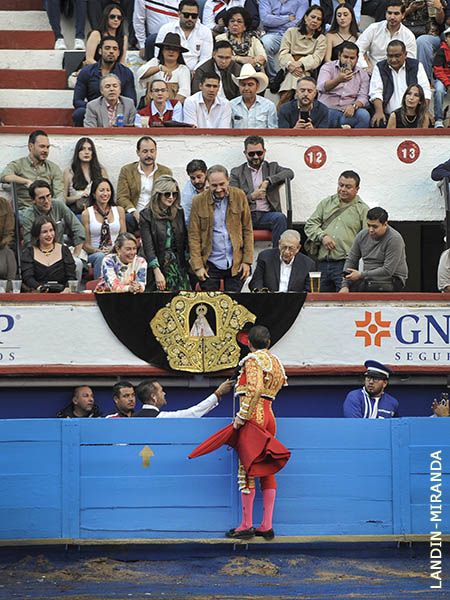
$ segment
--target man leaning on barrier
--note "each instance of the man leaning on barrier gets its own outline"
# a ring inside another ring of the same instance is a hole
[[[165,391],[161,384],[156,380],[147,380],[140,383],[136,388],[136,392],[139,399],[142,403],[142,408],[133,415],[134,417],[163,418],[200,418],[218,406],[222,396],[230,392],[234,384],[234,380],[226,380],[209,396],[201,402],[188,408],[174,411],[166,411],[160,410],[167,404]]]

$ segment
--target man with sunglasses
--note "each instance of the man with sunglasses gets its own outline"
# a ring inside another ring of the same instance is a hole
[[[351,391],[347,396],[344,403],[344,417],[351,418],[389,418],[398,417],[398,400],[384,391],[389,381],[389,376],[393,374],[393,371],[381,363],[373,360],[369,360],[364,363],[366,370],[364,375],[365,379],[364,387],[360,389]]]
[[[199,7],[196,0],[181,0],[178,8],[179,14],[179,20],[169,22],[161,27],[156,38],[156,43],[163,41],[167,33],[177,33],[180,37],[182,46],[189,51],[183,54],[184,61],[192,73],[197,67],[211,58],[213,49],[213,38],[210,29],[200,22],[199,13]]]
[[[277,162],[269,162],[265,160],[266,151],[264,145],[264,139],[259,136],[249,136],[244,141],[244,154],[247,158],[247,162],[231,170],[230,185],[245,191],[251,212],[253,229],[268,229],[272,231],[273,248],[277,248],[281,234],[287,229],[287,218],[281,211],[279,188],[287,179],[292,180],[295,172],[288,168],[280,166]]]

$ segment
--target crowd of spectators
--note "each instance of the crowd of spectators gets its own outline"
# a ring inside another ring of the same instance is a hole
[[[305,252],[300,252],[302,246],[299,232],[290,228],[281,204],[280,187],[294,178],[294,171],[266,158],[267,150],[263,136],[252,135],[245,138],[243,152],[245,161],[228,169],[219,163],[209,166],[201,159],[190,160],[186,166],[187,180],[183,188],[175,178],[170,168],[157,162],[157,142],[150,136],[139,137],[136,146],[137,161],[121,166],[116,191],[100,161],[92,138],[82,137],[76,142],[70,166],[62,172],[58,165],[49,160],[50,142],[46,131],[36,129],[28,137],[28,155],[8,163],[0,175],[0,182],[16,184],[16,212],[21,230],[23,291],[69,292],[71,280],[82,284],[89,275],[98,283],[97,291],[132,292],[200,289],[206,291],[223,290],[240,292],[247,279],[250,290],[291,291],[310,291],[309,271],[321,271],[321,292],[392,292],[404,290],[408,275],[405,244],[401,235],[388,223],[388,213],[381,207],[369,208],[359,196],[360,176],[353,170],[343,171],[337,181],[337,192],[322,199],[305,223]],[[0,199],[0,279],[14,280],[17,273],[14,211],[6,199]],[[267,250],[258,257],[254,275],[250,280],[254,256],[254,229],[271,231],[273,250]],[[445,250],[440,260],[438,272],[438,290],[450,292],[449,252]],[[301,105],[311,101],[314,84],[298,87]],[[448,161],[432,170],[432,178],[438,180],[450,174]]]
[[[178,125],[205,128],[300,128],[306,124],[308,128],[443,127],[444,117],[443,105],[450,83],[450,4],[443,0],[380,0],[377,4],[376,21],[361,31],[361,0],[345,2],[318,0],[227,0],[207,0],[205,4],[192,0],[165,0],[162,4],[141,0],[134,1],[133,27],[128,22],[130,40],[127,34],[126,17],[133,13],[133,1],[117,1],[104,6],[100,22],[96,23],[88,37],[84,65],[76,77],[73,120],[75,126],[93,127]],[[56,0],[48,1],[47,10],[56,38],[55,48],[66,47],[60,32]],[[76,28],[75,48],[84,49],[84,32],[78,31],[85,19],[85,2],[75,2]],[[316,86],[309,108],[301,106],[297,89],[305,80]],[[137,47],[143,63],[132,72],[125,64],[127,49]],[[303,113],[297,118],[286,118],[285,103]],[[434,88],[434,110],[429,106]],[[268,97],[267,88],[275,95]],[[409,93],[414,84],[414,94]]]

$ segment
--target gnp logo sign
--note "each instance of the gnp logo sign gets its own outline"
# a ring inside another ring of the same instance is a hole
[[[383,317],[382,311],[365,311],[363,320],[355,320],[356,330],[354,336],[364,339],[364,346],[383,347],[384,352],[392,351],[394,360],[399,361],[440,362],[444,364],[450,363],[450,313],[443,310],[433,310],[433,314],[430,314],[430,308],[406,313],[402,310],[392,308],[390,312],[399,313],[393,318]]]
[[[15,324],[15,320],[13,316],[8,314],[0,314],[0,334],[6,333],[12,330]],[[6,360],[11,361],[15,361],[15,353],[10,350],[15,350],[15,348],[8,347],[4,346],[4,337],[5,336],[1,335],[0,340],[0,361]]]

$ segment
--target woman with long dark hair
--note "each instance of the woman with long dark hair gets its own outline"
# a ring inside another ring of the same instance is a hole
[[[101,178],[93,182],[90,197],[89,207],[82,212],[81,221],[85,229],[86,237],[84,244],[84,248],[88,254],[88,262],[94,266],[94,279],[99,279],[101,274],[101,266],[104,256],[111,251],[119,234],[125,232],[126,228],[125,221],[125,213],[123,208],[115,205],[114,196],[114,190],[111,182],[106,178]]]
[[[188,239],[183,210],[180,206],[180,191],[177,181],[169,175],[163,175],[156,180],[153,186],[150,200],[146,208],[140,213],[139,222],[143,252],[149,267],[149,273],[153,275],[152,287],[158,291],[171,290],[189,290],[190,286],[187,274],[188,270]]]
[[[66,168],[64,172],[64,185],[65,199],[66,203],[75,213],[80,214],[86,206],[91,190],[92,181],[109,177],[104,168],[99,163],[94,142],[89,137],[83,137],[78,140],[76,144],[70,168]]]
[[[327,47],[324,62],[328,62],[332,60],[337,60],[339,52],[343,42],[347,41],[356,42],[359,36],[358,26],[353,8],[351,4],[345,2],[338,5],[335,11],[332,23],[326,35]]]
[[[60,284],[61,291],[68,292],[68,281],[76,279],[75,263],[69,248],[55,241],[55,224],[52,218],[46,215],[41,215],[35,219],[31,228],[31,246],[26,247],[22,254],[22,277],[24,285],[32,290],[43,291],[46,285]]]
[[[286,70],[286,75],[280,87],[280,98],[279,107],[293,98],[298,79],[310,75],[322,64],[326,50],[326,39],[324,33],[324,12],[320,6],[313,5],[307,9],[297,27],[290,27],[283,35],[279,55],[280,67]]]
[[[120,51],[120,62],[124,65],[128,46],[128,38],[125,32],[126,28],[125,23],[126,19],[123,11],[119,4],[109,4],[104,10],[100,24],[98,29],[92,30],[88,37],[86,44],[86,52],[85,65],[95,63],[100,59],[99,48],[102,38],[106,36],[112,36],[116,38],[118,42]]]
[[[423,89],[419,84],[410,84],[406,90],[403,96],[400,108],[391,113],[388,121],[387,128],[427,128],[432,126],[430,118],[427,112],[426,102]]]

